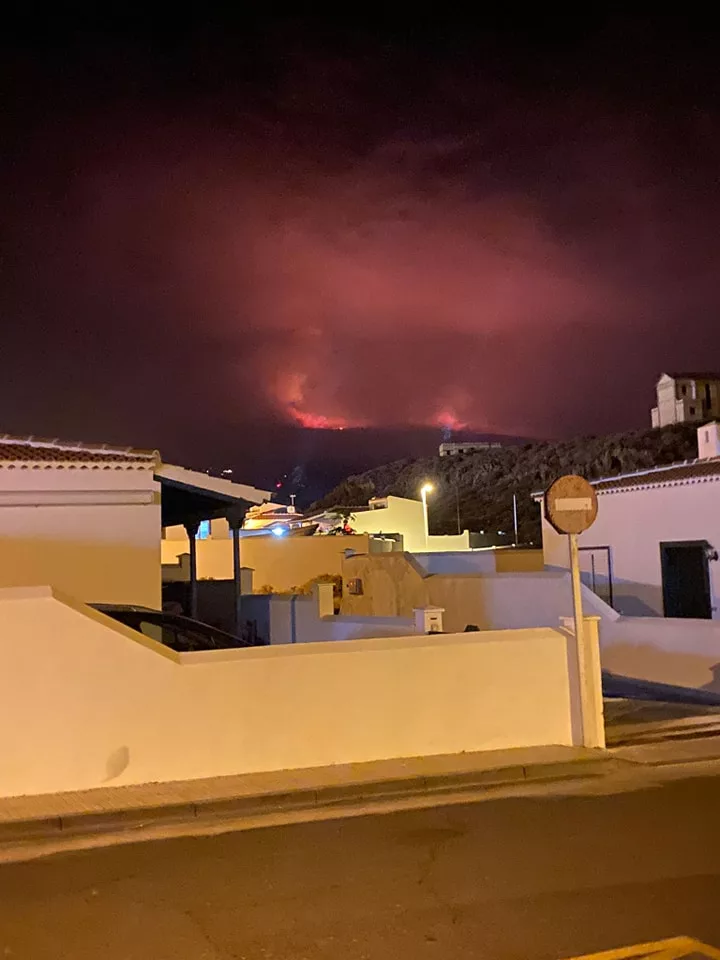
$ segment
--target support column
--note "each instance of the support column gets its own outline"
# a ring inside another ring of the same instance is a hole
[[[189,541],[190,571],[189,606],[189,616],[194,619],[197,619],[197,553],[196,538],[199,528],[199,521],[190,521],[184,524]]]
[[[589,746],[602,748],[606,748],[604,712],[604,703],[602,689],[602,674],[600,648],[599,627],[601,618],[596,615],[584,616],[584,637],[585,673],[590,711],[588,716],[587,737]]]
[[[234,632],[237,637],[241,638],[243,634],[241,564],[240,532],[246,511],[245,505],[235,507],[229,511],[226,516],[231,533],[232,539],[233,573]]]
[[[233,571],[234,626],[234,632],[237,637],[242,637],[242,595],[241,572],[240,537],[240,523],[233,520],[230,524],[232,539]]]

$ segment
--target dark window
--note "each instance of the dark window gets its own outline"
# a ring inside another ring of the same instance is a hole
[[[704,390],[706,410],[710,410],[712,405],[712,401],[710,384],[706,382]]]
[[[691,405],[689,408],[689,412],[691,416],[694,416],[695,414],[695,406]]]
[[[687,393],[687,389],[686,385],[682,385],[681,390],[682,397],[683,395],[684,397]]]

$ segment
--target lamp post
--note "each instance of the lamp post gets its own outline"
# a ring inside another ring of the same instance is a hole
[[[429,483],[425,483],[421,488],[421,496],[423,507],[424,529],[424,534],[425,548],[427,552],[429,545],[429,522],[427,497],[434,489],[433,485]]]

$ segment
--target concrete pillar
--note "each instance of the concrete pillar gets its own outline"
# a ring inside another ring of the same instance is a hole
[[[189,541],[189,556],[190,560],[189,565],[189,616],[194,619],[197,619],[197,557],[196,538],[199,527],[199,521],[190,521],[184,525]]]
[[[234,521],[230,526],[232,541],[233,571],[234,624],[234,630],[235,636],[242,637],[242,600],[240,544],[240,524]]]
[[[584,642],[582,647],[584,658],[584,669],[579,671],[579,677],[584,677],[585,691],[577,691],[583,706],[582,726],[583,730],[583,744],[588,747],[604,749],[606,745],[602,688],[602,675],[599,642],[599,616],[594,615],[583,617],[583,626]],[[574,637],[575,633],[574,617],[561,617],[561,623],[565,630]]]
[[[239,502],[229,508],[224,519],[228,526],[232,542],[233,576],[234,624],[234,632],[236,636],[242,637],[243,626],[242,609],[241,539],[241,530],[247,507],[244,502]]]
[[[316,604],[317,613],[319,618],[331,617],[334,616],[334,585],[330,582],[325,583],[317,583],[313,585],[313,589],[314,601]]]
[[[241,592],[242,596],[253,594],[254,580],[254,568],[246,567],[241,566],[240,574]]]

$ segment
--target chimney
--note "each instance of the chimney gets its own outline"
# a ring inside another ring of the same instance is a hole
[[[708,459],[716,457],[720,457],[720,423],[713,421],[698,428],[697,432],[698,446],[698,459]]]
[[[253,594],[253,588],[254,568],[252,568],[241,566],[240,575],[240,591],[241,595],[249,595]]]
[[[313,585],[313,591],[317,612],[320,619],[334,616],[334,586],[332,582],[321,582]]]
[[[428,606],[413,609],[415,625],[418,634],[443,633],[443,618],[444,608],[432,606]]]

